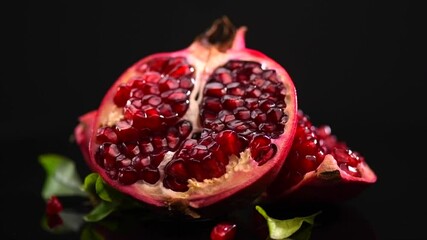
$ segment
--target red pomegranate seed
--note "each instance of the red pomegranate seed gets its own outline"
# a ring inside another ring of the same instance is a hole
[[[226,95],[221,98],[221,103],[223,104],[224,108],[231,110],[235,109],[235,108],[244,106],[245,103],[243,99],[238,96],[228,95]]]
[[[121,85],[123,86],[119,86],[116,94],[113,99],[114,103],[119,107],[124,107],[128,99],[129,99],[131,88],[125,85]]]
[[[115,143],[117,142],[117,137],[118,139],[116,132],[110,127],[102,127],[98,129],[97,132],[96,138],[98,143],[108,142]]]
[[[155,168],[148,167],[144,169],[141,174],[141,178],[146,182],[151,184],[155,184],[160,178],[160,173],[158,169],[156,168]]]
[[[220,97],[224,96],[226,92],[226,89],[222,83],[218,82],[211,82],[207,84],[206,84],[204,92],[205,96]]]
[[[138,130],[134,127],[132,126],[130,122],[123,120],[116,123],[116,128],[115,130],[119,140],[122,141],[136,141],[138,138]]]
[[[139,179],[138,174],[135,169],[129,168],[122,168],[118,170],[118,180],[121,184],[128,185],[135,183],[135,182]]]
[[[163,181],[163,183],[165,187],[173,190],[179,192],[184,192],[188,190],[189,188],[186,181],[184,182],[179,181],[175,178],[171,176],[166,176]]]
[[[221,222],[217,224],[216,224],[211,231],[210,235],[210,239],[213,240],[231,240],[235,239],[236,232],[237,226],[236,224],[229,222]]]
[[[179,80],[175,79],[177,78],[167,77],[163,77],[159,82],[159,89],[163,92],[168,90],[175,89],[179,88]]]

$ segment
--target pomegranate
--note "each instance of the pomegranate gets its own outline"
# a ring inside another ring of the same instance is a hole
[[[357,195],[363,190],[376,182],[377,176],[369,166],[361,154],[350,149],[345,142],[339,141],[336,136],[331,133],[331,129],[328,125],[318,126],[314,126],[310,120],[308,115],[299,110],[297,116],[298,121],[297,128],[292,147],[287,157],[287,159],[275,181],[269,187],[267,193],[267,201],[285,201],[298,204],[307,203],[335,203],[347,200]]]
[[[173,52],[158,53],[143,58],[128,68],[109,89],[97,110],[82,116],[75,130],[75,135],[90,168],[99,174],[107,184],[120,191],[152,206],[177,209],[196,217],[205,209],[217,206],[250,202],[261,194],[277,175],[289,152],[296,129],[297,101],[295,87],[286,70],[272,59],[258,51],[246,48],[244,38],[246,27],[235,28],[227,18],[223,17],[214,22],[211,28],[197,38],[186,48]]]

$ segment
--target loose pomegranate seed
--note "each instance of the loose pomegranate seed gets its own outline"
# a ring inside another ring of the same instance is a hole
[[[212,230],[211,231],[210,236],[211,240],[231,240],[235,239],[236,232],[237,228],[237,225],[233,223],[229,222],[221,222],[214,226]]]

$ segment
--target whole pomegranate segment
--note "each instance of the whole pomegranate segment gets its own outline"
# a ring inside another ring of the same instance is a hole
[[[91,129],[79,125],[76,129],[81,144],[86,144],[85,137],[90,134],[88,162],[92,170],[98,172],[107,183],[120,191],[152,205],[168,207],[178,204],[193,208],[202,208],[222,202],[227,199],[258,196],[276,176],[290,148],[295,131],[296,121],[296,92],[291,79],[283,67],[258,51],[247,49],[244,44],[244,28],[235,29],[226,17],[215,22],[209,30],[200,36],[187,48],[175,52],[155,54],[142,59],[126,70],[113,85],[103,99],[94,119],[81,119],[88,123],[93,122]]]
[[[270,200],[284,199],[291,201],[302,202],[322,202],[327,203],[341,201],[345,200],[357,195],[361,191],[368,186],[376,182],[377,178],[375,174],[370,168],[361,154],[351,150],[343,141],[338,141],[336,136],[331,134],[331,129],[328,125],[316,126],[312,125],[308,115],[299,110],[297,128],[293,144],[286,161],[281,170],[277,178],[268,189],[268,193]]]

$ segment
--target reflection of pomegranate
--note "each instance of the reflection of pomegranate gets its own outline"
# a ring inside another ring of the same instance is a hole
[[[220,222],[215,225],[212,229],[210,235],[210,239],[213,240],[231,240],[235,239],[237,226],[235,223],[224,221],[225,222]]]
[[[156,54],[143,58],[125,71],[107,92],[98,110],[80,117],[81,123],[76,129],[75,134],[89,165],[93,171],[98,172],[105,182],[120,191],[148,204],[161,207],[198,210],[212,205],[234,202],[228,200],[251,201],[262,193],[277,175],[287,156],[294,137],[297,120],[297,104],[295,88],[287,72],[277,63],[260,52],[246,48],[244,41],[245,28],[235,29],[226,17],[216,21],[208,31],[199,37],[188,47],[180,51]]]
[[[336,136],[331,134],[331,130],[329,126],[322,126],[316,127],[310,122],[309,117],[299,110],[297,129],[292,147],[287,159],[278,176],[268,189],[268,198],[275,201],[280,200],[284,200],[293,201],[299,204],[303,202],[329,203],[346,200],[359,194],[362,190],[376,182],[377,177],[365,161],[364,157],[357,152],[350,150],[348,146],[343,142],[337,140]]]

